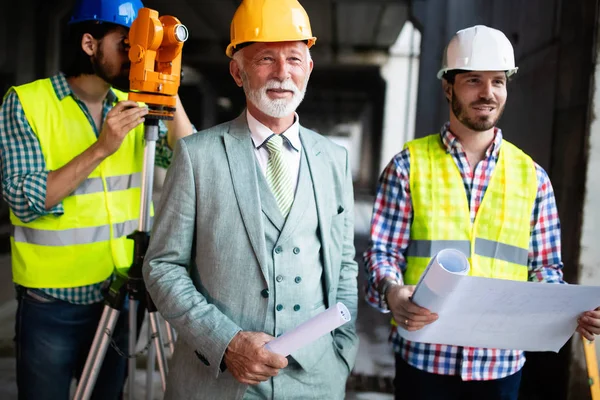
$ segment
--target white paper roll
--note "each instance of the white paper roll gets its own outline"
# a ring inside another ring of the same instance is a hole
[[[351,320],[351,316],[349,311],[343,303],[339,302],[335,305],[301,324],[294,329],[285,333],[279,337],[268,343],[264,346],[269,350],[280,355],[286,356],[307,345]]]
[[[466,256],[459,250],[449,248],[440,251],[431,259],[426,269],[418,282],[412,297],[413,302],[422,307],[424,307],[435,313],[439,313],[444,302],[443,300],[448,293],[456,289],[457,280],[449,279],[447,275],[456,276],[461,276],[468,275],[470,268],[469,262]],[[404,328],[400,327],[401,331]]]
[[[449,272],[458,274],[463,275],[467,275],[470,269],[470,265],[466,256],[460,251],[452,248],[448,248],[441,251],[436,254],[435,259],[440,266]]]

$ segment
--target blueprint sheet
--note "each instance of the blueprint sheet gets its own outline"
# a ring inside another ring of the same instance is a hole
[[[439,314],[438,320],[418,331],[410,332],[398,326],[399,334],[406,339],[420,342],[464,346],[532,351],[559,351],[575,331],[579,314],[600,307],[600,287],[562,284],[523,282],[468,276],[469,264],[465,256],[457,250],[443,250],[433,258],[418,284],[413,297],[415,303]]]

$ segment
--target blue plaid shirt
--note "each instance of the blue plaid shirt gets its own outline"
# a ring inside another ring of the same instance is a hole
[[[0,160],[3,194],[4,198],[16,216],[25,223],[46,215],[60,216],[65,212],[61,202],[49,210],[45,210],[46,185],[49,172],[46,165],[39,142],[28,122],[17,94],[11,89],[6,96],[0,110]],[[102,289],[110,283],[111,277],[107,281],[86,286],[70,288],[46,288],[41,290],[52,297],[76,304],[90,304],[103,301]],[[97,136],[99,132],[89,111],[84,103],[76,97],[63,74],[58,74],[50,78],[58,99],[61,100],[67,96],[72,96],[87,117]],[[167,143],[167,129],[161,120],[156,148],[155,166],[166,168],[170,164],[172,152]],[[103,104],[102,122],[117,101],[115,93],[110,89]]]

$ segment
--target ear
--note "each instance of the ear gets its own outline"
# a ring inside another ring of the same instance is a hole
[[[448,101],[451,101],[452,97],[452,95],[453,85],[449,83],[446,79],[442,79],[442,83],[443,89],[445,96]]]
[[[89,56],[91,56],[95,54],[97,50],[98,42],[91,34],[87,33],[85,33],[82,37],[81,44],[82,50]]]
[[[312,72],[314,65],[313,59],[311,57],[309,64],[309,73],[313,73]]]
[[[239,66],[236,60],[232,59],[230,61],[229,70],[230,68],[230,73],[238,87],[243,87],[243,81],[241,75]]]

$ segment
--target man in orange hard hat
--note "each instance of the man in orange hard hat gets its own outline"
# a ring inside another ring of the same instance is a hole
[[[354,324],[357,306],[357,265],[354,261],[353,230],[353,190],[347,151],[321,136],[301,126],[295,110],[302,100],[313,65],[308,48],[315,42],[306,12],[296,0],[244,0],[236,12],[231,25],[231,44],[227,47],[232,78],[246,93],[247,109],[236,119],[179,141],[165,184],[170,199],[158,213],[144,267],[144,275],[148,289],[162,314],[181,334],[171,365],[166,394],[167,399],[239,399],[244,398],[343,399],[346,380],[354,364],[358,342]],[[287,358],[269,351],[265,344],[339,302],[350,310],[352,321],[296,351]]]

